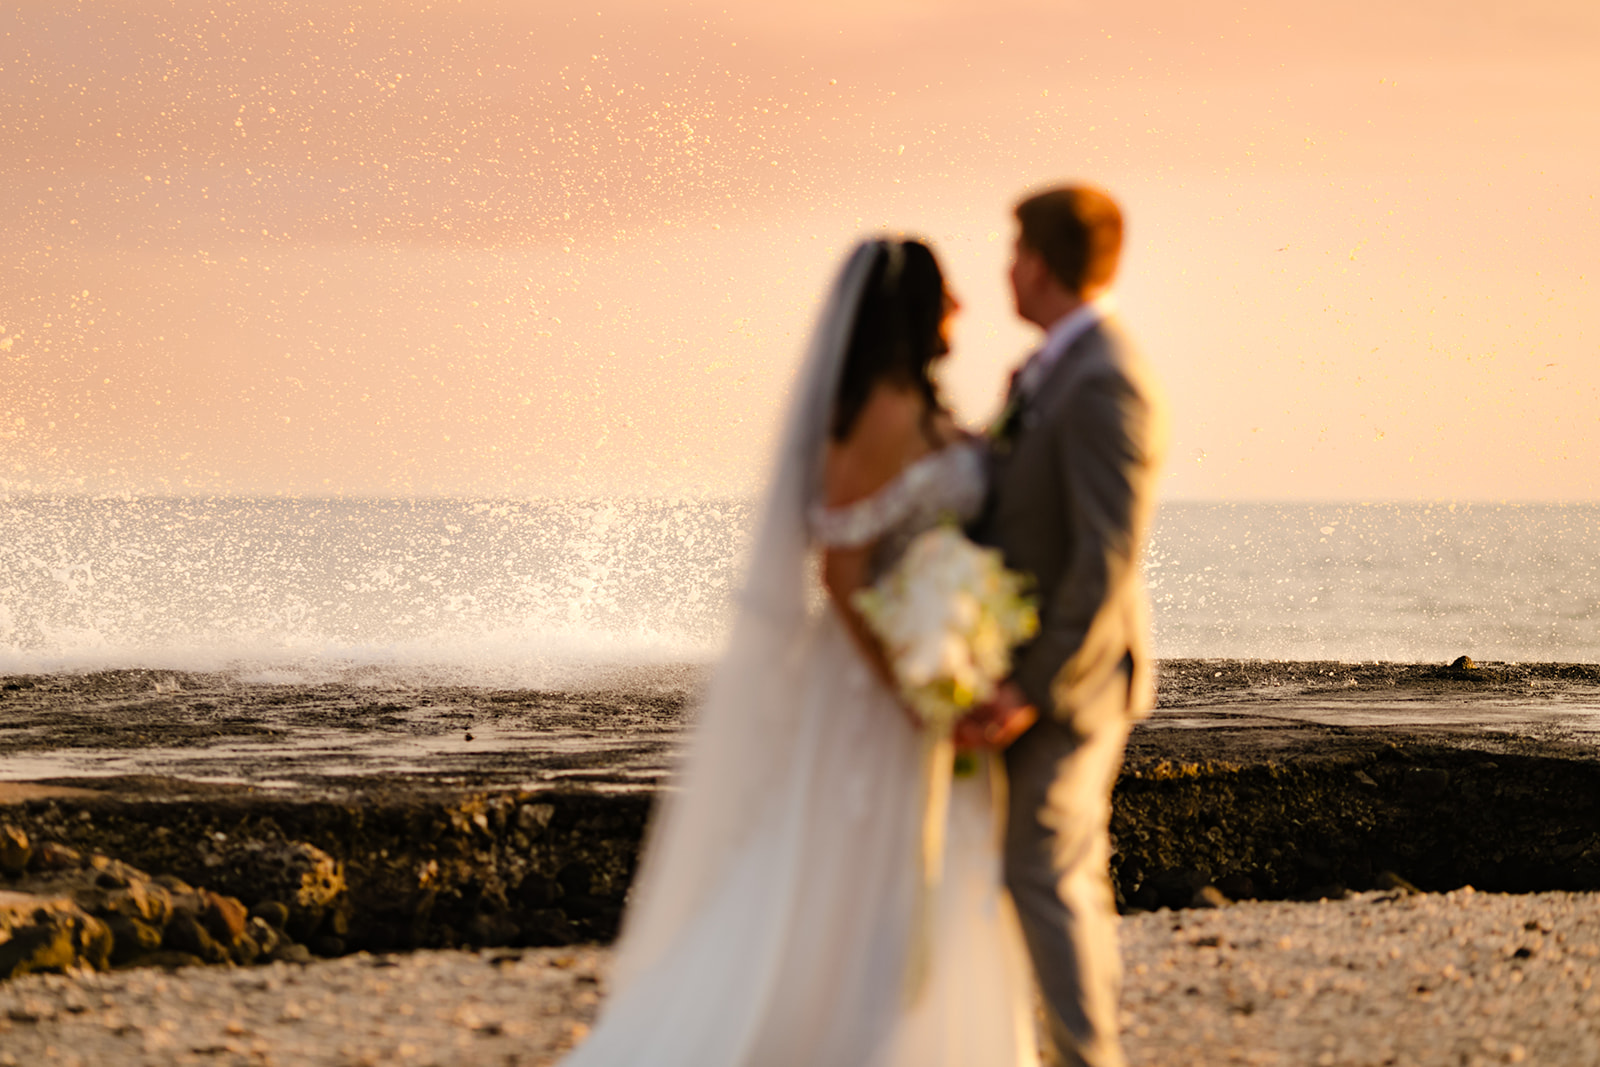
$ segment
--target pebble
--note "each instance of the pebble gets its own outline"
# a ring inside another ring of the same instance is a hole
[[[1131,914],[1121,922],[1125,969],[1123,1008],[1124,1042],[1133,1067],[1208,1065],[1434,1067],[1522,1063],[1571,1067],[1600,1064],[1600,895],[1553,893],[1513,896],[1458,891],[1450,894],[1371,893],[1319,903],[1244,902],[1212,910]],[[106,1065],[211,1064],[268,1065],[552,1065],[588,1032],[604,992],[606,949],[579,947],[347,957],[310,963],[28,976],[0,985],[0,1064]]]

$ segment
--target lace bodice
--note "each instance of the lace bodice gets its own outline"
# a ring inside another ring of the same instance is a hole
[[[827,547],[856,548],[875,542],[871,570],[874,577],[889,567],[917,535],[949,518],[964,524],[977,516],[983,505],[987,482],[982,441],[965,439],[916,460],[870,497],[842,507],[828,508],[816,503],[809,509],[808,520],[814,540]]]

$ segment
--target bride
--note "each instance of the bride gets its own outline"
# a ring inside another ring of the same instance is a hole
[[[566,1067],[737,1067],[920,1067],[1036,1064],[1030,971],[1002,877],[989,769],[953,784],[941,880],[927,887],[919,865],[921,835],[920,736],[889,684],[885,655],[851,604],[851,595],[883,573],[915,535],[948,518],[972,519],[986,495],[981,444],[962,435],[938,400],[929,367],[948,350],[944,326],[955,307],[931,250],[916,241],[872,240],[853,251],[834,284],[801,370],[727,653],[714,676],[672,791],[657,811],[615,957],[610,998],[594,1031]],[[927,971],[914,978],[907,961],[918,948],[932,953]],[[818,574],[828,597],[821,607],[807,578]],[[913,928],[919,905],[928,905],[927,922]]]

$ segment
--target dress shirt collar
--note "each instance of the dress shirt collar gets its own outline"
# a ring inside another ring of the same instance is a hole
[[[1092,327],[1114,311],[1115,303],[1113,293],[1105,292],[1075,309],[1055,322],[1049,329],[1043,344],[1026,363],[1019,374],[1017,385],[1022,394],[1031,396],[1045,381],[1054,367],[1072,344]]]

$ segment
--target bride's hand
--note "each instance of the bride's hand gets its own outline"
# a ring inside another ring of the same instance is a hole
[[[956,723],[954,738],[957,748],[1003,750],[1037,721],[1038,713],[1015,683],[1006,682],[999,687],[990,701],[977,707]]]

